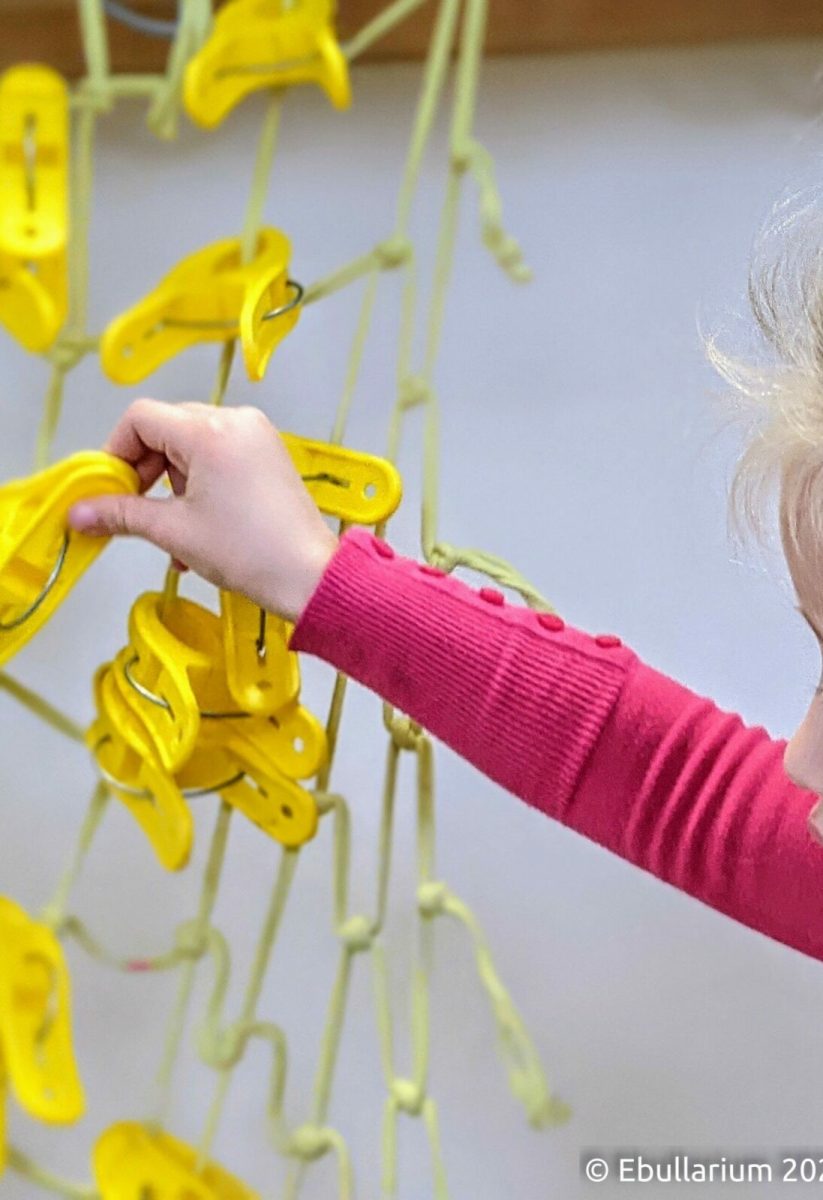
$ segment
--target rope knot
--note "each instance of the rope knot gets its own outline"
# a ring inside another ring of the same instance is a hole
[[[100,115],[112,110],[114,99],[110,88],[104,84],[99,85],[86,78],[78,84],[75,94],[77,102],[83,107],[89,108]]]
[[[376,252],[380,265],[384,269],[394,269],[404,265],[412,258],[413,248],[411,241],[403,235],[397,235],[382,241],[376,248]]]
[[[464,141],[453,146],[451,154],[451,162],[454,170],[462,173],[466,171],[471,167],[476,151],[476,144],[472,141]]]
[[[305,1161],[314,1161],[329,1152],[333,1147],[332,1139],[328,1130],[320,1126],[305,1124],[293,1132],[289,1142],[289,1154]]]
[[[52,365],[59,370],[66,373],[74,369],[85,357],[89,352],[88,347],[80,342],[60,339],[50,349],[47,356]]]
[[[424,918],[431,918],[443,914],[448,896],[448,890],[444,882],[430,881],[419,885],[417,896],[419,911]]]
[[[391,1096],[399,1108],[410,1116],[419,1116],[422,1110],[426,1100],[425,1090],[423,1086],[415,1083],[411,1080],[405,1079],[394,1079],[391,1085]]]
[[[63,937],[72,924],[72,919],[64,914],[56,903],[49,903],[40,911],[39,918],[42,923],[50,927],[55,936],[59,938]]]
[[[206,932],[201,930],[196,921],[190,921],[179,926],[175,935],[175,947],[184,957],[198,960],[205,954],[208,944]]]
[[[418,376],[409,376],[402,380],[399,391],[399,404],[401,409],[405,411],[428,401],[431,394],[429,387],[423,379]]]
[[[401,714],[396,714],[387,719],[386,726],[396,747],[401,750],[417,751],[425,735],[419,726],[408,717]]]
[[[200,1050],[203,1057],[212,1067],[223,1070],[232,1069],[237,1065],[242,1056],[246,1041],[242,1029],[238,1026],[231,1026],[222,1030],[214,1032],[204,1031],[200,1041]]]
[[[460,557],[456,548],[446,543],[437,543],[431,549],[427,557],[430,564],[448,572],[453,571],[455,567],[459,565]]]
[[[353,915],[339,929],[338,935],[345,947],[350,953],[354,954],[370,950],[375,936],[375,931],[372,921],[364,915]]]

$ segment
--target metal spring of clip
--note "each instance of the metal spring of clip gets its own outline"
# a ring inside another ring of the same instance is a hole
[[[98,757],[97,769],[100,776],[107,785],[117,791],[131,796],[136,799],[153,800],[153,794],[148,789],[135,787],[113,776],[101,765]],[[235,785],[245,778],[245,772],[241,771],[216,784],[197,788],[181,788],[181,794],[186,799],[196,799],[219,793]],[[96,759],[99,750],[105,745],[111,742],[111,737],[105,734],[92,748]]]
[[[10,632],[23,626],[40,608],[55,586],[62,572],[67,556],[70,538],[68,530],[64,535],[60,550],[54,566],[38,595],[23,612],[11,620],[0,620],[0,632]]]

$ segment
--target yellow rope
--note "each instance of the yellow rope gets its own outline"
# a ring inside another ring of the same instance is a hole
[[[4,672],[0,670],[0,688],[52,728],[73,740],[80,742],[84,742],[84,729],[42,697]]]
[[[179,983],[177,997],[167,1033],[164,1053],[157,1079],[159,1096],[155,1124],[161,1127],[166,1126],[169,1116],[172,1074],[179,1053],[194,984],[197,956],[193,955],[186,960]],[[204,874],[197,917],[192,926],[194,946],[201,945],[208,929],[218,892],[221,872],[226,852],[232,809],[221,801],[211,842]]]
[[[13,1146],[8,1146],[8,1166],[19,1175],[39,1187],[69,1198],[69,1200],[99,1200],[98,1192],[91,1186],[71,1183],[40,1166]]]

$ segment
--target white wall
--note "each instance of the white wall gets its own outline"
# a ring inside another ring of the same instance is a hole
[[[529,290],[510,287],[476,245],[473,198],[468,206],[438,381],[444,407],[443,537],[508,556],[581,628],[617,632],[651,663],[782,737],[792,729],[818,676],[815,652],[776,569],[732,561],[724,526],[724,487],[737,441],[721,427],[696,329],[741,306],[749,241],[772,198],[795,175],[813,173],[820,156],[819,43],[495,61],[487,68],[478,131],[497,157],[509,224],[525,245],[537,278]],[[460,930],[441,924],[435,990],[433,1091],[440,1104],[450,1181],[458,1198],[583,1196],[577,1160],[582,1146],[775,1148],[818,1144],[823,1123],[823,1047],[817,1033],[823,982],[819,965],[738,926],[537,816],[445,752],[438,755],[441,875],[477,908],[558,1090],[575,1106],[572,1124],[555,1134],[534,1135],[506,1091],[487,1010]],[[102,122],[94,219],[93,320],[95,328],[149,287],[180,254],[238,229],[262,108],[252,101],[216,135],[186,131],[173,148],[147,134],[137,105]],[[292,96],[267,217],[293,235],[297,277],[309,281],[387,234],[418,73],[412,66],[358,70],[354,112],[341,118],[310,93]],[[74,1130],[42,1130],[13,1114],[14,1142],[81,1179],[93,1135],[113,1118],[145,1115],[173,988],[170,977],[121,978],[94,966],[71,947],[79,1051],[89,1094],[89,1116]],[[34,909],[48,897],[75,835],[94,776],[87,758],[0,696],[0,785],[3,795],[2,890]],[[161,578],[161,556],[137,544],[113,547],[50,625],[14,664],[14,672],[83,720],[91,717],[90,674],[122,644],[129,601]],[[127,815],[113,811],[95,845],[73,905],[106,941],[135,956],[164,949],[174,924],[192,914],[211,813],[207,801],[198,818],[198,857],[181,877],[163,876]],[[283,1023],[292,1041],[289,1115],[304,1118],[335,956],[329,918],[330,829],[324,828],[306,858],[261,1011]],[[357,299],[354,292],[307,313],[258,389],[236,378],[232,398],[259,402],[281,425],[312,436],[329,431]],[[376,1195],[381,1086],[368,968],[359,960],[332,1115],[357,1155],[362,1197]],[[356,812],[355,903],[370,909],[382,744],[377,701],[359,694],[351,707],[336,780]],[[263,1056],[253,1051],[239,1071],[216,1154],[270,1198],[282,1172],[265,1143]],[[275,859],[270,845],[237,821],[217,921],[233,934],[241,978],[258,928]],[[0,339],[1,475],[28,471],[46,372]],[[380,451],[390,408],[396,290],[389,280],[351,430],[352,443]],[[58,451],[98,444],[132,394],[112,387],[90,360],[71,378]],[[390,946],[397,952],[396,1000],[401,1005],[413,922],[411,807],[402,806]],[[150,381],[159,397],[206,398],[217,354],[209,347],[185,354]],[[207,1071],[188,1062],[178,1088],[175,1130],[196,1139],[213,1086]],[[418,1126],[402,1126],[403,1200],[431,1195],[425,1146]],[[406,467],[409,497],[394,540],[415,552],[419,422],[413,418]],[[443,160],[428,163],[419,229],[433,233]],[[306,1197],[334,1195],[330,1165],[312,1170]],[[320,702],[329,674],[309,668],[309,694]],[[28,1197],[32,1189],[7,1176],[3,1196]],[[408,1045],[398,1009],[400,1063]]]

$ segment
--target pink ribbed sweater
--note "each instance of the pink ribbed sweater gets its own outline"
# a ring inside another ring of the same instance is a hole
[[[792,784],[781,769],[784,745],[643,663],[613,635],[588,636],[553,617],[510,604],[494,589],[473,590],[460,581],[395,554],[387,544],[358,529],[347,532],[294,631],[292,647],[318,656],[372,689],[497,782],[533,806],[631,862],[737,920],[809,955],[823,959],[823,851],[807,832],[807,817],[817,797]]]

